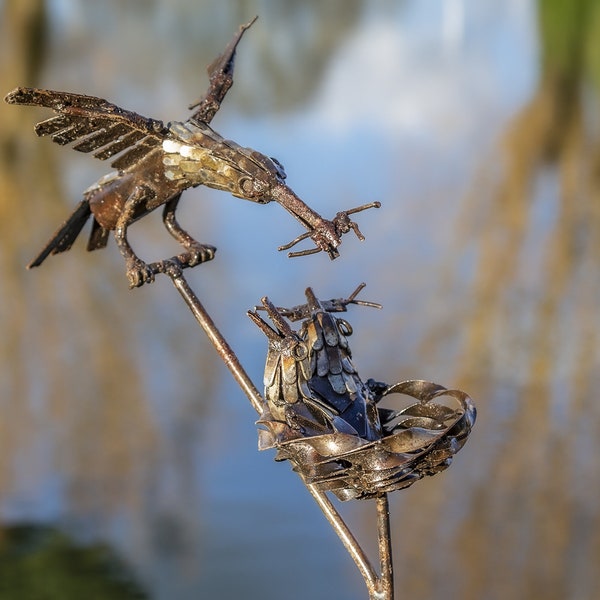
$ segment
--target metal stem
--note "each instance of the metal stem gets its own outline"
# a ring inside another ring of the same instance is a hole
[[[377,586],[378,578],[371,564],[362,548],[325,492],[321,491],[313,484],[309,484],[305,481],[304,483],[348,552],[354,561],[364,579],[369,592],[370,598],[374,598],[373,594],[377,591]]]
[[[202,328],[239,385],[247,396],[253,408],[259,415],[262,411],[264,403],[261,395],[240,363],[236,355],[218,329],[183,276],[180,270],[173,269],[166,272],[183,298],[199,324]]]
[[[380,577],[377,584],[379,595],[376,597],[382,600],[393,600],[394,594],[392,547],[390,521],[388,495],[385,493],[376,498],[378,541],[378,548],[380,560]]]

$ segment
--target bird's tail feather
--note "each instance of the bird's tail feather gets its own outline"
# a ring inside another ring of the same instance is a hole
[[[109,230],[101,226],[96,219],[94,219],[87,247],[87,251],[92,251],[97,249],[104,248],[107,244],[109,237]]]
[[[89,201],[85,199],[78,204],[76,208],[67,220],[62,224],[36,258],[29,263],[27,268],[39,266],[51,254],[57,254],[69,250],[90,216],[91,212]]]

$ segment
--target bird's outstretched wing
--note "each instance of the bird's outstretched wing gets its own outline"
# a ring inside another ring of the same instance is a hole
[[[19,87],[8,94],[4,100],[10,104],[42,106],[53,110],[58,114],[35,125],[35,132],[40,136],[50,136],[55,143],[65,145],[74,142],[72,148],[80,152],[91,153],[101,161],[119,155],[110,165],[121,172],[132,169],[151,152],[160,150],[164,138],[172,137],[168,127],[161,121],[147,118],[134,112],[123,109],[103,99],[91,96],[43,89]],[[241,27],[223,52],[208,68],[210,84],[205,96],[189,107],[196,110],[189,119],[208,124],[218,110],[222,101],[233,82],[233,68],[236,48],[243,34],[255,22],[256,18]]]
[[[222,54],[217,57],[207,68],[210,83],[209,88],[205,95],[195,102],[189,105],[190,110],[196,109],[194,113],[190,116],[190,120],[194,120],[209,124],[216,113],[219,109],[224,98],[233,83],[233,73],[236,48],[244,33],[247,29],[251,27],[258,17],[254,17],[251,21],[241,26]]]
[[[40,136],[50,136],[55,143],[65,145],[76,141],[72,148],[78,151],[87,153],[92,152],[97,159],[104,160],[120,155],[110,164],[113,168],[124,171],[134,167],[151,152],[159,150],[169,129],[161,121],[147,118],[134,112],[125,110],[100,98],[85,95],[41,89],[18,87],[5,97],[6,103],[47,107],[55,111],[57,115],[35,124],[35,132]]]

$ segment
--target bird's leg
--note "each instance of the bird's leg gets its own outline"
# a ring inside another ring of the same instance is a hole
[[[181,194],[177,194],[166,203],[163,212],[163,222],[168,232],[180,243],[185,247],[189,257],[187,264],[190,267],[213,259],[215,255],[216,249],[214,246],[202,244],[193,239],[179,224],[176,218],[175,213]]]
[[[298,236],[293,240],[287,244],[283,245],[278,248],[280,251],[289,249],[304,239],[311,238],[316,246],[306,250],[288,253],[288,257],[297,257],[317,253],[324,250],[328,253],[331,259],[336,258],[339,254],[336,248],[339,244],[341,240],[341,236],[352,230],[362,242],[365,239],[359,229],[357,224],[350,219],[349,215],[371,208],[378,208],[381,206],[380,202],[374,202],[351,209],[338,212],[332,221],[326,221],[322,219],[325,225],[320,224],[317,219],[313,218],[312,222],[306,219],[305,227],[307,227],[308,231]],[[330,240],[337,240],[337,243],[330,243]],[[296,217],[302,222],[302,218]],[[317,213],[316,217],[320,218]],[[287,209],[292,212],[290,208]],[[333,229],[333,236],[331,233]]]
[[[340,255],[337,248],[341,242],[341,236],[336,229],[335,223],[324,218],[319,214],[308,206],[286,185],[280,183],[272,188],[271,193],[274,200],[282,206],[298,220],[308,231],[300,237],[300,239],[311,238],[315,244],[316,248],[312,252],[326,251],[332,260]]]
[[[119,249],[126,262],[127,276],[131,288],[138,287],[146,283],[150,283],[154,281],[154,272],[148,266],[148,265],[137,256],[131,247],[127,239],[127,231],[129,224],[133,221],[135,212],[142,202],[146,201],[148,194],[148,189],[144,186],[136,186],[134,190],[126,200],[115,227],[114,236]]]

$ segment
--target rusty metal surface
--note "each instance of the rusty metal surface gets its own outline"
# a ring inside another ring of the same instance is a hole
[[[129,225],[163,205],[163,221],[168,231],[185,249],[187,256],[183,261],[190,267],[215,258],[215,247],[195,241],[176,221],[175,211],[182,192],[188,188],[202,185],[228,192],[237,197],[263,204],[274,200],[293,215],[307,231],[279,249],[287,249],[309,237],[315,247],[288,254],[298,256],[324,251],[333,259],[338,256],[342,236],[352,230],[362,241],[363,237],[350,215],[365,209],[379,207],[379,203],[372,203],[337,213],[332,220],[325,219],[301,200],[285,182],[286,175],[283,166],[275,159],[226,139],[211,128],[210,124],[232,84],[236,48],[245,31],[254,23],[254,19],[239,29],[224,51],[208,68],[210,84],[205,95],[189,107],[195,111],[186,121],[164,123],[121,108],[103,99],[86,95],[41,89],[19,87],[5,96],[6,103],[47,107],[57,114],[37,124],[34,131],[40,136],[48,136],[59,145],[72,144],[72,148],[103,160],[110,160],[114,170],[84,191],[83,199],[28,267],[39,266],[48,256],[69,250],[86,223],[92,221],[88,251],[105,247],[111,230],[125,260],[130,288],[154,281],[157,270],[138,257],[128,242],[127,231]]]
[[[266,297],[262,299],[263,307],[274,326],[269,325],[255,310],[247,313],[268,338],[268,350],[265,369],[265,404],[259,420],[259,449],[277,449],[276,460],[289,460],[306,481],[334,494],[341,500],[376,497],[383,493],[405,488],[426,476],[435,475],[448,467],[469,436],[476,418],[476,408],[466,393],[423,380],[410,380],[389,385],[369,379],[364,383],[354,366],[348,340],[353,330],[347,321],[333,315],[355,302],[356,291],[350,299],[320,301],[309,287],[306,291],[307,303],[290,309],[278,309]],[[294,330],[288,321],[290,317],[301,320],[300,328]]]

